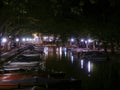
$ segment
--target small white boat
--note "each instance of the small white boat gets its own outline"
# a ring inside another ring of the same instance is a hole
[[[19,56],[10,61],[5,65],[2,67],[15,67],[20,68],[27,67],[31,67],[38,66],[39,65],[41,61],[40,56],[27,56],[21,55],[23,56]]]
[[[27,56],[40,56],[40,52],[34,50],[30,51],[32,50],[27,50],[23,52],[22,55]]]
[[[17,66],[15,67],[24,66],[35,66],[39,64],[39,62],[35,61],[37,62],[34,61],[32,62],[12,62],[8,65]]]

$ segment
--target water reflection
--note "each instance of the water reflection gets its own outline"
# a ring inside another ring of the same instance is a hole
[[[64,52],[65,58],[67,56],[67,52],[65,50]]]
[[[48,47],[44,47],[44,51],[45,55],[44,58],[45,60],[48,56]]]
[[[93,63],[90,61],[88,61],[88,75],[90,78],[91,74],[91,73],[93,69]]]
[[[91,71],[91,63],[92,62],[88,61],[88,73],[92,72]]]
[[[62,59],[62,57],[66,57],[67,55],[67,49],[64,47],[60,47],[56,48],[56,55],[58,59]]]
[[[88,76],[92,73],[93,69],[93,62],[91,60],[81,59],[78,58],[78,55],[72,52],[68,51],[67,50],[65,47],[59,47],[52,49],[54,48],[47,48],[47,46],[44,50],[44,51],[46,55],[45,56],[47,60],[50,56],[56,57],[54,58],[58,58],[56,59],[55,60],[59,59],[57,60],[63,60],[63,59],[67,60],[71,62],[71,67],[72,65],[72,64],[78,66],[80,66],[80,69],[83,70],[85,71],[83,72],[87,72],[85,73],[89,75]]]
[[[56,52],[55,50],[56,54],[56,56],[59,60],[60,59],[62,58],[62,47],[60,47],[56,48]]]
[[[71,56],[71,62],[73,63],[74,58],[75,57]]]
[[[59,51],[60,55],[60,59],[61,59],[62,53],[62,47],[60,47]]]
[[[62,56],[66,58],[67,56],[67,51],[66,47],[62,47]]]
[[[46,69],[57,71],[61,71],[65,72],[66,77],[72,77],[79,78],[84,81],[83,82],[82,84],[85,85],[82,87],[86,89],[84,90],[87,90],[93,88],[95,90],[103,85],[107,87],[111,86],[110,85],[110,83],[114,83],[113,84],[115,83],[111,81],[113,80],[114,82],[114,78],[117,82],[119,77],[120,79],[120,65],[117,65],[117,68],[114,67],[116,67],[116,63],[114,66],[112,65],[113,63],[99,61],[97,60],[92,60],[89,58],[85,59],[81,58],[83,59],[80,58],[81,56],[78,57],[78,54],[67,50],[63,47],[57,47],[59,48],[55,48],[55,52],[50,52],[50,50],[48,53],[48,57],[50,56],[49,52],[50,53],[52,53],[53,57],[52,55],[52,61],[51,58],[48,58],[47,58],[46,63],[47,61],[47,65]],[[91,85],[93,86],[90,86]]]
[[[81,69],[83,69],[84,64],[84,60],[81,60]]]
[[[84,69],[86,73],[87,70],[88,76],[90,76],[91,72],[92,74],[93,68],[93,63],[89,60],[90,61],[83,59],[81,59],[80,62],[80,66],[83,71]]]

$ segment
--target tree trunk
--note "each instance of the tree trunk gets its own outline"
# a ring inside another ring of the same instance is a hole
[[[117,48],[116,48],[117,50],[120,46],[120,41],[118,39],[117,42]]]
[[[104,52],[107,53],[107,42],[103,42],[103,44]]]
[[[114,46],[114,42],[110,42],[111,44],[111,52],[114,53],[115,51]]]

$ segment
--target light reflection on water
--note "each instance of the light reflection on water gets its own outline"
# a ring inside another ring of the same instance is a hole
[[[65,59],[65,62],[67,60],[70,66],[75,65],[75,67],[80,67],[79,70],[83,70],[87,73],[85,74],[88,74],[88,76],[92,73],[93,69],[93,64],[94,66],[93,62],[86,60],[81,59],[81,60],[76,56],[78,55],[74,55],[72,52],[68,51],[67,50],[65,47],[59,47],[55,48],[48,48],[44,49],[45,55],[45,59],[48,60],[50,60],[48,59],[52,57],[55,64],[55,60],[58,60],[56,59],[61,60]],[[79,63],[80,61],[80,65]]]
[[[100,62],[98,61],[96,62],[89,59],[89,60],[82,59],[78,58],[78,55],[76,54],[74,54],[66,50],[65,50],[61,47],[60,47],[56,49],[52,51],[52,52],[48,50],[48,56],[46,55],[47,56],[46,61],[46,69],[57,71],[61,71],[66,73],[67,75],[67,77],[71,77],[81,79],[83,84],[83,86],[81,86],[87,90],[90,89],[98,90],[96,89],[99,88],[103,86],[105,87],[103,88],[110,88],[112,83],[115,87],[117,84],[119,80],[120,82],[120,63],[115,64],[117,63],[105,62]]]
[[[88,72],[88,76],[90,76],[93,70],[94,63],[93,62],[89,60],[89,61],[82,59],[80,60],[80,64],[79,64],[82,70],[84,70]]]
[[[83,69],[84,64],[84,60],[82,58],[81,63],[81,69]]]
[[[72,57],[71,55],[71,61],[73,64],[74,59],[73,55]]]
[[[67,49],[63,47],[57,47],[55,53],[56,51],[56,56],[58,59],[62,59],[63,55],[65,58],[67,55]],[[54,52],[53,51],[53,53],[54,53]]]

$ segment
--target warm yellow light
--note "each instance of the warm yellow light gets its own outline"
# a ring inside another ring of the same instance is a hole
[[[31,34],[35,37],[33,38],[37,38],[37,36],[38,38],[37,33],[36,33]]]

